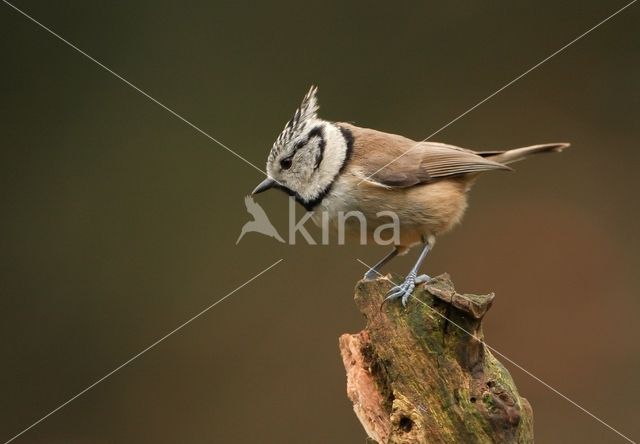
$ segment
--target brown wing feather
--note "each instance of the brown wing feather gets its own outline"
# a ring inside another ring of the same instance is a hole
[[[357,127],[347,124],[340,124],[351,130],[354,136],[354,144],[352,158],[353,168],[370,181],[376,182],[384,186],[403,188],[430,182],[438,178],[461,175],[499,169],[510,169],[504,165],[486,158],[472,151],[454,146],[431,142],[423,142],[419,143],[401,136]]]

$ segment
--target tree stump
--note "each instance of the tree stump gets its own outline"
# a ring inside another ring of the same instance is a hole
[[[355,302],[367,321],[366,329],[356,334],[343,334],[338,341],[347,374],[347,393],[353,403],[355,412],[369,437],[379,443],[533,443],[533,413],[528,401],[520,396],[508,371],[491,353],[483,343],[482,320],[493,301],[494,295],[458,294],[447,274],[432,279],[429,283],[417,287],[406,308],[396,300],[381,307],[385,295],[393,284],[387,278],[374,281],[360,281],[356,287]]]

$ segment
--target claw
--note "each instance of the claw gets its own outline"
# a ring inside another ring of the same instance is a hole
[[[415,287],[415,275],[409,274],[403,283],[398,286],[394,286],[387,294],[385,298],[385,302],[391,300],[401,298],[402,305],[406,306],[407,302],[411,295]]]
[[[412,294],[414,290],[416,285],[430,281],[430,277],[426,275],[421,275],[416,277],[415,274],[410,274],[405,280],[402,284],[394,286],[387,294],[383,302],[383,304],[388,301],[400,298],[402,303],[403,307],[406,307],[408,301]]]
[[[403,283],[398,286],[393,287],[387,294],[383,302],[383,306],[386,301],[401,298],[402,305],[406,307],[408,300],[411,296],[416,285],[430,280],[429,276],[425,275],[417,276],[417,272],[430,249],[433,242],[433,240],[429,241],[426,240],[422,251],[418,259]]]

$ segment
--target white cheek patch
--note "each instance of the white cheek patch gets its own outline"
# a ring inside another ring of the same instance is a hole
[[[348,147],[345,139],[340,129],[336,126],[325,121],[322,125],[325,145],[322,159],[318,167],[311,175],[308,183],[302,185],[299,194],[304,200],[309,201],[316,199],[327,191],[336,178],[342,167],[346,159]]]
[[[296,194],[298,199],[306,207],[312,207],[321,201],[331,188],[347,159],[349,147],[346,138],[340,127],[332,123],[318,119],[312,119],[306,122],[304,131],[297,138],[307,137],[308,146],[304,146],[294,155],[292,167],[288,170],[281,170],[279,162],[283,156],[282,151],[288,147],[281,147],[279,153],[272,152],[267,163],[267,171],[271,177]],[[293,149],[289,146],[289,150],[293,153]]]

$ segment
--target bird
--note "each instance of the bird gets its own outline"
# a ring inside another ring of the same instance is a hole
[[[487,171],[513,170],[508,165],[539,153],[560,152],[569,147],[569,143],[548,143],[506,150],[476,151],[446,144],[427,141],[418,142],[404,136],[356,126],[350,123],[329,121],[318,117],[318,87],[312,86],[271,147],[266,164],[267,177],[253,190],[252,196],[270,189],[279,189],[294,197],[307,211],[312,212],[312,218],[318,225],[324,214],[335,225],[338,215],[354,211],[361,213],[368,224],[367,239],[371,239],[371,228],[379,227],[382,221],[375,215],[384,210],[396,215],[399,222],[399,234],[393,244],[393,249],[365,273],[364,280],[372,280],[378,277],[383,266],[397,256],[406,254],[412,247],[421,245],[420,254],[402,283],[393,287],[386,295],[385,301],[399,299],[405,307],[416,285],[430,281],[428,274],[418,274],[424,260],[433,247],[437,237],[449,231],[460,222],[467,207],[468,192],[480,174]]]
[[[270,221],[262,207],[254,201],[251,196],[245,196],[245,205],[248,213],[253,216],[254,220],[246,222],[243,226],[240,234],[236,242],[236,246],[247,232],[257,232],[274,238],[280,242],[285,242]]]

